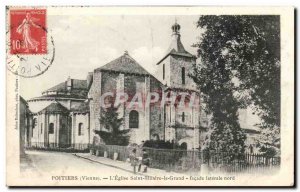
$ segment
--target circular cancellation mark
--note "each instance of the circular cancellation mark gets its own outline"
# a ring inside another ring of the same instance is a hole
[[[38,76],[46,72],[53,62],[55,55],[55,49],[53,37],[49,35],[47,29],[45,28],[46,22],[46,10],[38,10],[11,10],[9,15],[10,21],[9,31],[7,31],[6,61],[8,70],[15,74],[19,76],[30,78]]]

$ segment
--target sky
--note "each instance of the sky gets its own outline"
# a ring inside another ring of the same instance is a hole
[[[50,68],[43,74],[37,77],[31,78],[24,78],[20,77],[20,95],[27,100],[34,97],[41,96],[42,92],[62,82],[66,81],[69,76],[74,79],[86,79],[87,74],[124,54],[124,51],[128,51],[129,55],[133,58],[149,72],[153,74],[156,70],[156,64],[160,59],[164,57],[171,42],[171,38],[172,32],[171,27],[175,22],[175,18],[181,26],[181,40],[186,50],[192,54],[196,55],[196,48],[191,46],[197,42],[203,30],[196,27],[196,23],[199,17],[198,15],[180,16],[160,16],[156,15],[130,16],[121,15],[105,16],[99,15],[95,16],[77,15],[49,15],[47,19],[49,34],[53,36],[56,51],[54,61]],[[258,117],[251,114],[251,110],[240,110],[240,122],[242,127],[248,127],[259,122]]]
[[[190,45],[197,42],[197,38],[201,33],[202,30],[196,27],[196,21],[200,17],[196,15],[188,16],[160,16],[154,15],[132,16],[121,15],[105,16],[99,15],[95,16],[75,15],[49,15],[47,19],[47,25],[49,32],[53,37],[56,52],[54,62],[46,73],[34,78],[20,78],[20,95],[27,100],[33,97],[40,96],[43,91],[64,81],[69,77],[76,79],[86,79],[87,73],[92,71],[119,57],[126,51],[141,65],[152,74],[155,72],[155,65],[165,54],[171,42],[171,36],[172,32],[171,27],[175,22],[175,18],[181,26],[181,40],[186,50],[195,55],[197,50]]]

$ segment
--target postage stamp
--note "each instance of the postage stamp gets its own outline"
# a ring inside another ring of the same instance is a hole
[[[294,75],[294,7],[112,7],[50,6],[46,7],[7,7],[7,69],[7,148],[7,186],[14,186],[197,186],[283,186],[290,187],[294,185]]]
[[[17,75],[23,77],[30,78],[38,76],[46,72],[52,64],[54,60],[55,52],[54,42],[53,38],[49,32],[47,25],[47,10],[42,8],[27,8],[9,7],[7,10],[7,17],[8,19],[6,35],[7,40],[6,53],[6,61],[8,70]]]
[[[33,9],[29,10],[21,9],[19,10],[10,10],[10,28],[11,26],[10,35],[10,39],[11,43],[10,54],[47,54],[47,43],[46,22],[46,9]]]

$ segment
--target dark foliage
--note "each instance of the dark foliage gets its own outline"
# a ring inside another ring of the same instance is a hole
[[[128,136],[129,129],[127,130],[120,130],[120,126],[121,126],[123,122],[123,118],[119,118],[118,115],[118,107],[115,107],[111,106],[111,107],[104,109],[103,110],[102,114],[99,120],[103,129],[99,130],[95,130],[95,133],[99,135],[107,145],[116,145],[127,146],[129,143],[129,134]]]
[[[177,143],[174,143],[174,141],[170,142],[171,141],[155,140],[148,140],[144,143],[143,147],[155,148],[160,149],[180,149],[184,150],[186,148],[184,148]]]
[[[199,42],[194,45],[199,48],[198,51],[202,63],[195,65],[193,77],[197,83],[203,94],[204,101],[207,105],[207,111],[213,115],[212,123],[215,129],[211,135],[211,147],[230,146],[234,146],[243,149],[243,143],[244,135],[240,130],[237,120],[237,109],[251,106],[262,119],[261,127],[269,129],[279,137],[280,115],[280,27],[279,16],[201,16],[196,25],[206,31],[201,36]],[[241,142],[235,142],[236,139]]]

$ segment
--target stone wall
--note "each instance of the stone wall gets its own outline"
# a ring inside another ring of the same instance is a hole
[[[135,143],[139,144],[144,140],[149,140],[150,138],[150,105],[146,106],[145,100],[147,95],[150,91],[150,80],[148,76],[125,75],[124,88],[125,92],[129,94],[129,98],[128,103],[127,101],[125,105],[124,116],[124,129],[130,129],[129,126],[129,115],[132,110],[136,110],[138,112],[139,116],[139,127],[137,128],[131,128],[130,133],[130,143]],[[140,94],[142,101],[140,102],[136,102],[132,105],[131,101],[133,98],[135,94]]]
[[[175,55],[171,55],[170,58],[170,71],[169,71],[171,75],[170,76],[170,86],[174,87],[178,87],[182,88],[195,90],[196,89],[196,85],[193,80],[187,75],[191,73],[192,73],[193,68],[192,66],[194,62],[195,64],[195,59],[193,58],[179,56]],[[186,68],[185,69],[185,83],[183,86],[182,81],[182,67]]]
[[[162,140],[165,138],[164,125],[164,107],[162,106],[161,105],[160,101],[156,103],[150,105],[150,139],[156,139],[157,135],[160,137],[158,138]],[[162,84],[157,80],[155,78],[151,77],[150,80],[150,91],[153,92],[160,94],[163,92]]]
[[[84,144],[89,143],[90,134],[89,131],[89,114],[87,113],[85,114],[73,114],[72,117],[72,143],[75,144]],[[80,136],[79,134],[79,124],[82,123],[81,134]]]
[[[199,129],[197,128],[190,128],[188,129],[177,129],[176,131],[176,135],[179,136],[180,134],[180,137],[177,142],[180,146],[182,143],[186,143],[187,145],[187,149],[190,150],[199,148]]]
[[[170,85],[170,75],[171,77],[172,73],[170,73],[170,56],[169,56],[165,58],[160,64],[156,66],[157,68],[155,75],[156,78],[165,85]],[[165,68],[165,78],[163,78],[163,65]]]
[[[99,71],[94,71],[93,78],[93,82],[88,94],[88,96],[90,99],[90,116],[91,120],[90,123],[91,132],[90,133],[92,138],[94,134],[94,130],[99,130],[100,128],[100,124],[99,120],[100,116],[100,102],[101,92],[101,88],[102,82],[101,84],[102,77],[102,73]]]
[[[61,144],[66,145],[71,144],[71,127],[69,118],[68,114],[39,114],[32,117],[37,120],[36,121],[36,125],[35,126],[32,130],[33,134],[31,138],[31,142],[33,142],[44,143],[45,145],[50,144],[57,144],[55,145]],[[54,133],[49,133],[49,129],[50,123],[53,123],[54,129]]]
[[[59,129],[61,121],[60,119],[60,117],[61,119],[60,114],[52,114],[54,115],[49,115],[49,124],[52,123],[53,123],[54,127],[54,133],[52,134],[49,133],[49,143],[57,143],[58,145],[59,141]],[[49,125],[47,125],[48,127],[49,130]]]

